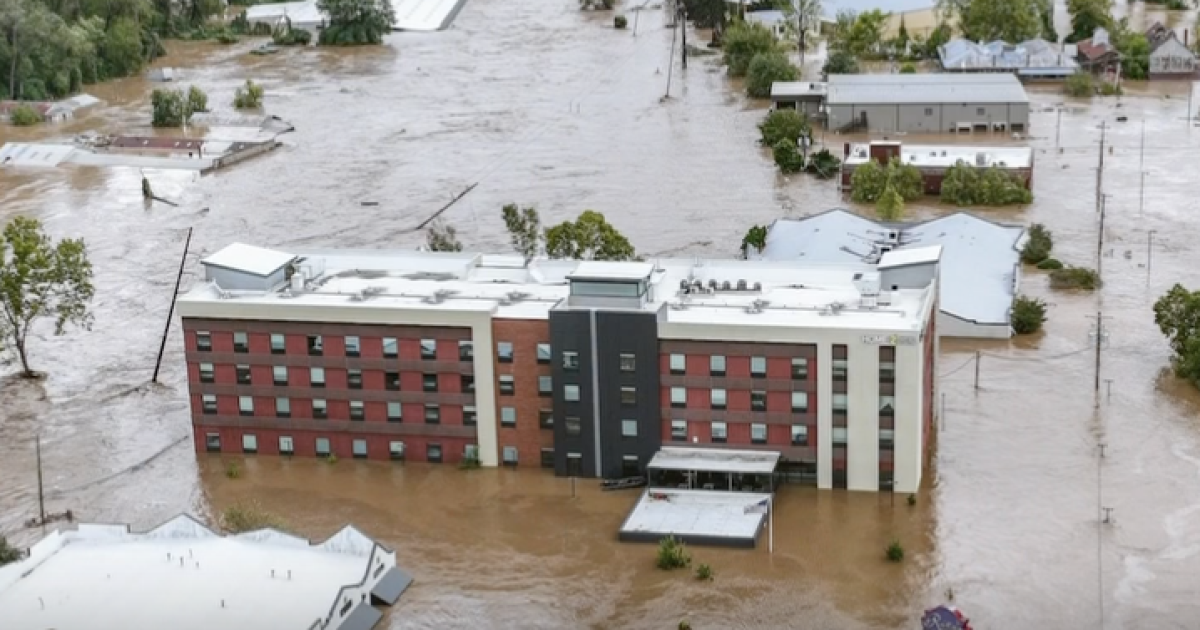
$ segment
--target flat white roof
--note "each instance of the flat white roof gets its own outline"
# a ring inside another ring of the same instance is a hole
[[[879,269],[893,268],[909,265],[935,263],[940,261],[942,254],[942,245],[932,245],[931,246],[896,249],[883,253],[878,264]]]
[[[850,152],[844,161],[847,165],[864,164],[870,160],[870,146],[900,145],[900,163],[921,167],[949,167],[961,161],[969,165],[1005,168],[1031,168],[1033,161],[1033,149],[1029,147],[979,147],[956,145],[912,145],[893,142],[874,142],[870,143],[851,143]]]
[[[742,492],[729,492],[702,490],[676,490],[652,488],[647,489],[622,526],[621,532],[669,535],[724,537],[733,538],[755,538],[766,515],[758,513],[744,513],[747,507],[771,498],[770,494]]]
[[[910,104],[987,104],[1028,103],[1028,97],[1019,80],[1012,73],[980,73],[976,74],[938,73],[934,74],[862,74],[858,75],[836,74],[828,76],[827,104],[832,105]]]
[[[293,261],[296,257],[291,254],[240,243],[234,243],[203,259],[202,264],[216,266],[260,276],[268,276]]]
[[[774,471],[782,454],[776,451],[734,450],[709,448],[663,447],[654,456],[647,467],[652,469],[753,474],[768,474]]]
[[[808,96],[823,96],[826,92],[826,84],[822,82],[809,82],[799,81],[797,82],[776,82],[772,83],[771,96],[773,99]]]
[[[654,269],[653,264],[636,262],[584,261],[578,263],[574,271],[568,275],[568,279],[591,280],[644,280],[649,278]]]

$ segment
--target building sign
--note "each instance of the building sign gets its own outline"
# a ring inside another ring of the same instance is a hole
[[[899,335],[894,334],[890,335],[863,335],[862,342],[868,345],[889,345],[893,346],[910,345],[917,345],[919,342],[919,337],[915,335]]]

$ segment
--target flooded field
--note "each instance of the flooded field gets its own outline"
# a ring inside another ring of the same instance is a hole
[[[240,499],[257,499],[306,536],[324,537],[348,521],[390,544],[418,582],[389,617],[390,628],[670,628],[686,616],[696,628],[914,628],[921,609],[953,597],[981,628],[1196,628],[1200,602],[1200,395],[1169,376],[1167,346],[1153,323],[1150,304],[1176,281],[1200,288],[1191,241],[1200,236],[1192,165],[1200,155],[1200,130],[1187,121],[1188,83],[1130,85],[1123,99],[1065,101],[1053,86],[1033,88],[1034,203],[1026,208],[980,211],[996,220],[1046,224],[1056,235],[1056,256],[1071,264],[1096,266],[1098,220],[1095,193],[1101,122],[1107,124],[1103,189],[1108,198],[1102,262],[1105,287],[1096,294],[1049,291],[1044,273],[1027,269],[1022,290],[1052,304],[1045,334],[1007,343],[944,342],[940,371],[945,408],[936,458],[916,507],[890,497],[787,487],[779,498],[775,552],[694,549],[718,574],[711,584],[655,570],[650,547],[618,544],[614,534],[636,496],[578,487],[534,469],[466,472],[451,467],[247,459],[243,479],[226,479],[223,461],[192,454],[180,328],[171,331],[159,386],[149,384],[186,229],[195,227],[190,273],[199,257],[235,240],[275,247],[416,247],[424,238],[414,227],[471,183],[480,185],[444,215],[471,249],[502,250],[508,245],[498,211],[505,202],[536,203],[547,220],[562,220],[588,208],[602,211],[646,255],[733,255],[747,226],[846,205],[833,182],[779,175],[755,142],[764,104],[745,101],[712,57],[693,58],[686,72],[676,66],[666,102],[671,34],[656,9],[638,16],[636,33],[611,29],[611,13],[581,14],[573,1],[471,0],[450,31],[432,35],[393,35],[389,47],[373,50],[289,50],[264,58],[244,54],[255,45],[172,44],[166,61],[223,108],[246,77],[266,86],[266,110],[296,124],[281,150],[207,177],[181,172],[147,172],[157,193],[181,206],[143,205],[137,169],[0,170],[0,220],[22,213],[40,217],[54,234],[86,237],[97,273],[94,329],[36,340],[31,360],[50,377],[33,383],[6,376],[0,385],[0,531],[24,545],[41,535],[20,525],[37,511],[33,440],[41,432],[50,510],[72,509],[82,519],[150,526],[183,510],[209,515]],[[63,126],[0,130],[0,140],[64,137],[91,130],[149,133],[149,83],[130,79],[91,88],[106,104]],[[1107,334],[1097,395],[1090,332],[1099,311]],[[909,557],[902,566],[884,562],[883,549],[893,537],[904,542]],[[925,201],[908,207],[912,218],[932,217],[954,209]],[[920,142],[1011,143],[1011,137],[920,138]],[[974,388],[974,351],[982,350],[979,389]]]

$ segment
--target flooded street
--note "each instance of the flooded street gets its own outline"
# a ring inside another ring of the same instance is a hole
[[[199,273],[198,259],[235,240],[271,247],[415,247],[425,240],[415,227],[470,184],[480,185],[443,215],[470,250],[503,251],[509,246],[498,209],[506,203],[536,204],[549,223],[598,209],[645,255],[733,256],[748,226],[848,205],[832,181],[780,176],[756,142],[765,104],[745,101],[713,57],[693,57],[686,72],[675,66],[665,103],[672,34],[656,9],[639,15],[637,33],[611,29],[612,13],[580,13],[574,1],[470,0],[449,32],[390,36],[390,46],[372,50],[287,50],[262,58],[245,54],[257,44],[172,43],[165,63],[208,92],[210,104],[227,110],[235,88],[250,77],[266,87],[265,111],[296,124],[281,150],[205,177],[188,172],[147,171],[156,193],[180,204],[144,206],[137,168],[0,169],[0,221],[21,213],[41,218],[54,236],[84,236],[96,270],[95,328],[56,337],[46,332],[32,345],[33,368],[50,373],[43,382],[0,381],[0,531],[22,546],[41,536],[21,526],[37,509],[33,440],[41,432],[49,510],[71,509],[83,520],[151,526],[184,510],[208,516],[241,499],[256,499],[307,537],[324,538],[349,521],[392,547],[417,582],[388,617],[391,628],[672,628],[685,617],[697,628],[915,628],[921,611],[952,596],[979,628],[1198,628],[1200,602],[1200,394],[1168,373],[1169,350],[1153,321],[1151,304],[1175,282],[1200,289],[1193,244],[1200,235],[1193,164],[1200,155],[1200,131],[1187,121],[1188,83],[1129,84],[1123,99],[1064,100],[1056,86],[1031,87],[1035,202],[1027,208],[979,210],[995,220],[1046,224],[1055,236],[1055,256],[1069,264],[1096,267],[1098,219],[1095,192],[1101,121],[1107,122],[1102,190],[1107,194],[1102,289],[1096,294],[1050,291],[1044,272],[1026,269],[1021,290],[1051,303],[1045,333],[1008,342],[943,341],[940,370],[945,409],[934,463],[915,507],[898,497],[787,486],[779,496],[774,552],[695,548],[692,555],[717,571],[712,584],[654,569],[652,547],[616,543],[616,531],[637,496],[581,483],[572,499],[570,482],[537,469],[465,471],[438,465],[197,457],[193,452],[179,322],[172,328],[159,385],[149,384],[187,227],[195,228],[188,271]],[[58,138],[93,130],[150,134],[149,83],[131,79],[89,87],[105,104],[64,125],[25,129],[0,126],[0,141]],[[1096,396],[1091,330],[1100,311],[1107,338]],[[954,209],[924,200],[908,206],[909,218],[929,218]],[[894,538],[903,542],[908,558],[900,565],[885,562],[883,548]],[[924,138],[917,142],[1012,143],[1011,137]],[[225,478],[225,461],[243,461],[242,479]],[[837,154],[845,137],[823,137]],[[974,386],[976,349],[981,351],[978,391]]]

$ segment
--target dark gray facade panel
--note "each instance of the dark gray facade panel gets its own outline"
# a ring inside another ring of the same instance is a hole
[[[565,476],[569,474],[567,462],[569,453],[581,454],[580,476],[593,476],[596,469],[595,448],[595,427],[592,421],[593,412],[592,369],[591,313],[587,311],[553,310],[549,318],[552,355],[554,434],[554,467],[556,476]],[[579,366],[576,370],[565,370],[563,357],[566,352],[578,352]],[[576,402],[565,401],[564,392],[567,385],[578,385],[580,390],[580,400]],[[569,417],[580,418],[580,434],[575,436],[568,435],[565,419]]]
[[[600,311],[596,315],[599,382],[601,454],[601,475],[605,478],[618,478],[626,476],[623,468],[624,456],[638,456],[638,474],[643,474],[645,466],[662,445],[660,384],[661,380],[659,361],[657,319],[654,313],[640,311],[636,312]],[[637,437],[624,437],[622,424],[626,420],[637,421]],[[633,354],[634,371],[622,371],[621,359],[623,354]],[[632,406],[623,402],[624,388],[632,387],[637,401]]]

